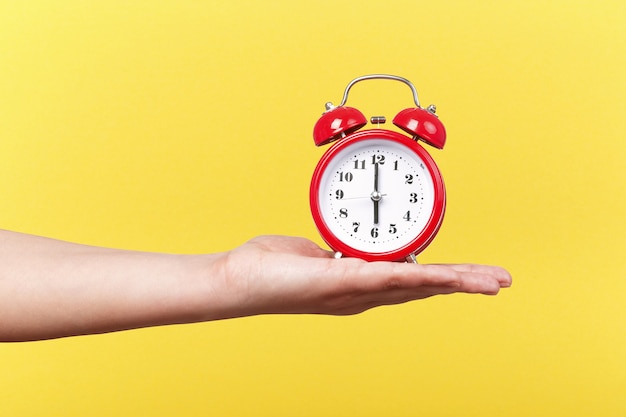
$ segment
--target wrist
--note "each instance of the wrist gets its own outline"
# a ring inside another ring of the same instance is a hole
[[[200,322],[230,318],[240,316],[237,312],[239,304],[236,299],[237,293],[233,288],[232,282],[227,271],[226,263],[229,255],[227,251],[221,253],[193,255],[183,255],[185,266],[184,279],[181,283],[181,318],[180,322]]]

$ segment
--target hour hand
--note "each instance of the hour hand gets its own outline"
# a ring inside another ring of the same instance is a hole
[[[382,194],[376,191],[375,191],[371,193],[371,198],[374,204],[374,224],[378,224],[379,222],[379,203],[382,198]]]
[[[374,200],[374,224],[378,224],[379,222],[378,218],[379,216],[379,200]]]

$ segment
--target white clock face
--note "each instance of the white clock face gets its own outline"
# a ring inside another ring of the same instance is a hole
[[[340,241],[357,250],[372,253],[383,253],[393,251],[408,245],[422,232],[428,223],[434,208],[435,194],[433,179],[423,160],[413,151],[399,143],[383,139],[369,139],[356,142],[338,152],[329,163],[321,177],[318,198],[321,214],[328,228]]]

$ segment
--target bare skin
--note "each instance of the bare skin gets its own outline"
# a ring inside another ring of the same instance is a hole
[[[99,248],[0,230],[0,341],[27,341],[117,331],[143,327],[196,322],[265,314],[318,314],[341,315],[356,314],[377,306],[402,303],[436,295],[460,292],[495,295],[500,289],[511,285],[511,276],[501,267],[468,264],[456,265],[421,265],[386,262],[367,262],[356,259],[334,259],[331,253],[304,238],[281,236],[260,236],[228,252],[200,255],[178,255]]]

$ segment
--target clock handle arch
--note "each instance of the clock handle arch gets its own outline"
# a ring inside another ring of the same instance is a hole
[[[347,102],[350,89],[357,83],[363,81],[376,79],[393,80],[401,82],[407,85],[411,90],[414,102],[418,108],[421,108],[418,97],[418,94],[416,89],[412,82],[405,78],[399,76],[387,74],[371,74],[358,77],[352,80],[347,86],[344,92],[342,100],[338,107],[343,107]]]

